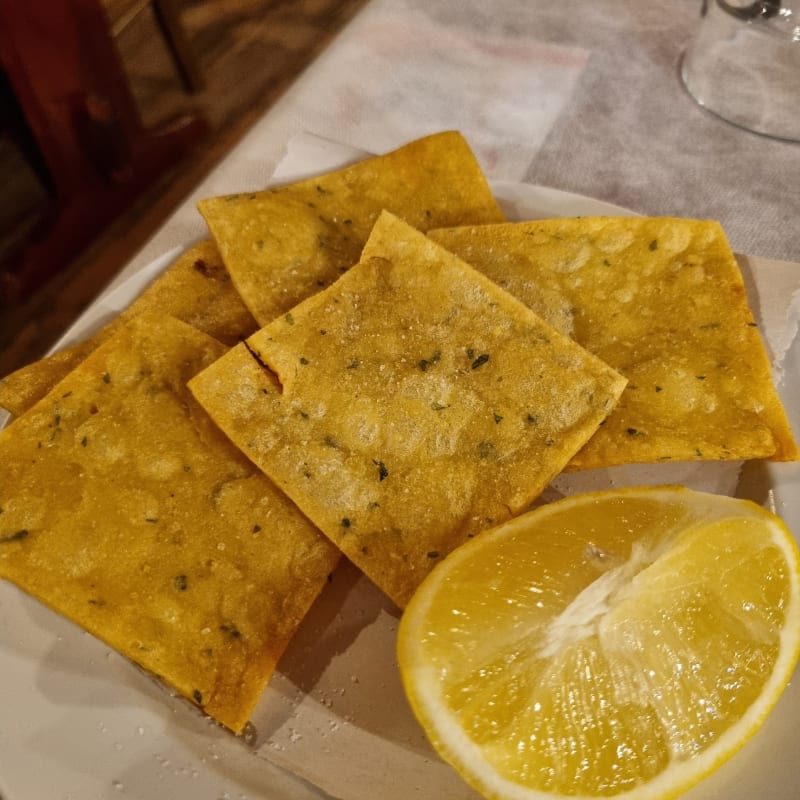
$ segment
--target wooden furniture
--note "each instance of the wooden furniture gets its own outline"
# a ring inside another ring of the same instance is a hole
[[[0,67],[14,97],[22,124],[17,127],[21,145],[49,191],[50,207],[19,258],[0,275],[0,304],[24,300],[43,282],[53,276],[146,188],[172,168],[209,129],[203,119],[188,115],[149,130],[143,127],[112,37],[109,21],[99,0],[0,0]]]
[[[110,23],[112,36],[118,36],[147,6],[151,7],[154,18],[163,36],[174,65],[187,92],[196,92],[205,87],[202,72],[186,37],[175,0],[102,0]]]

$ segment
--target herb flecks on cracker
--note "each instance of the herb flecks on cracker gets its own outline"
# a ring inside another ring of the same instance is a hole
[[[221,343],[175,319],[142,314],[107,340],[37,404],[0,433],[0,574],[157,676],[235,732],[241,732],[280,655],[338,559],[338,552],[289,500],[224,437],[186,389],[186,380],[226,352]]]
[[[506,292],[393,215],[384,212],[370,236],[363,259],[332,286],[292,309],[291,322],[283,315],[191,380],[190,389],[222,428],[372,580],[402,607],[435,562],[475,533],[526,508],[596,430],[612,408],[625,382],[616,372],[544,322]],[[314,352],[308,366],[297,363],[299,354]]]
[[[598,468],[628,463],[695,460],[796,459],[799,453],[772,379],[770,362],[748,303],[744,281],[720,224],[710,221],[667,218],[585,218],[545,220],[431,231],[430,237],[464,259],[628,378],[629,384],[602,430],[571,461],[570,469]]]
[[[457,132],[449,131],[421,138],[385,155],[368,158],[337,171],[295,183],[258,192],[204,199],[198,205],[243,299],[261,325],[267,324],[303,299],[331,284],[357,260],[378,215],[386,208],[421,230],[452,225],[498,222],[504,219],[479,165],[464,138]]]

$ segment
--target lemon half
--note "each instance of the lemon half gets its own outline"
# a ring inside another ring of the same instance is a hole
[[[671,798],[681,794],[732,756],[758,729],[788,683],[800,653],[800,584],[796,541],[780,519],[752,502],[675,487],[646,487],[585,494],[549,504],[476,537],[446,558],[427,578],[409,603],[399,627],[398,653],[403,685],[415,714],[437,750],[476,789],[490,798]]]

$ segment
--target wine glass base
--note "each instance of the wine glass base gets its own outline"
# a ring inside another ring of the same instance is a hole
[[[744,129],[767,136],[792,141],[800,141],[800,40],[773,30],[760,20],[743,21],[732,16],[712,2],[696,36],[682,56],[680,68],[682,82],[692,98],[700,105],[722,119]]]

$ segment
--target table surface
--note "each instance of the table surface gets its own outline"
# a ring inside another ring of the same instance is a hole
[[[680,56],[700,23],[700,0],[558,0],[372,0],[203,182],[124,269],[123,277],[172,247],[208,234],[194,204],[202,197],[264,188],[293,135],[309,132],[380,154],[431,131],[459,128],[472,145],[489,178],[527,182],[591,196],[647,214],[719,219],[736,251],[769,258],[800,261],[800,144],[772,139],[731,126],[695,104],[679,80]]]
[[[194,192],[121,272],[115,284],[173,248],[208,234],[194,203],[202,197],[265,187],[294,137],[308,132],[373,152],[384,152],[433,131],[457,127],[467,136],[490,179],[525,182],[582,194],[652,215],[709,217],[721,220],[736,251],[766,258],[800,261],[800,195],[800,145],[772,140],[732,127],[695,106],[677,77],[681,53],[699,22],[700,0],[491,0],[372,0]],[[193,797],[245,796],[245,788],[222,792],[216,776],[203,788],[187,782],[189,756],[179,748],[168,770],[167,743],[150,731],[161,731],[163,698],[154,691],[148,737],[141,739],[126,717],[114,723],[105,683],[114,664],[97,651],[98,710],[84,699],[93,684],[78,681],[69,670],[58,671],[55,689],[38,692],[43,703],[53,705],[57,725],[37,737],[15,735],[14,741],[35,741],[62,769],[69,759],[81,782],[101,762],[125,776],[104,794],[139,796],[135,788],[156,780],[160,788],[189,785]],[[760,738],[719,780],[740,780],[745,796],[758,796],[760,776],[750,765],[767,763],[774,776],[795,775],[794,713],[773,717],[773,738]],[[202,756],[201,770],[224,752],[225,781],[238,770],[237,752],[224,750],[226,739],[204,724],[199,734],[180,732]],[[65,651],[59,634],[57,646],[46,640],[43,652],[52,670]],[[32,680],[28,662],[22,659],[15,674],[20,682]],[[100,738],[106,749],[98,763],[96,750],[83,744]],[[127,732],[126,749],[111,750],[124,728]],[[120,681],[124,691],[135,692],[136,709],[143,703],[141,693]],[[788,701],[793,712],[799,690],[795,684]],[[29,727],[38,723],[34,713],[21,718]],[[43,781],[53,770],[29,771]],[[166,721],[165,736],[176,730],[176,722]],[[70,706],[77,684],[79,709]],[[44,680],[41,666],[34,676],[39,687]],[[94,730],[94,739],[75,733]],[[127,707],[115,699],[113,709]],[[2,748],[8,760],[8,738]],[[250,798],[257,789],[246,786]]]

